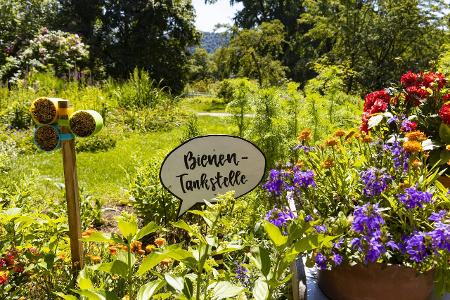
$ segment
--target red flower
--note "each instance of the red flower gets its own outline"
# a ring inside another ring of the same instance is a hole
[[[401,129],[402,131],[406,132],[415,131],[417,128],[418,124],[415,122],[409,120],[405,120],[402,122]]]
[[[448,125],[450,125],[450,103],[448,104],[444,104],[441,108],[439,112],[439,115],[443,122],[444,123]]]
[[[10,252],[10,253],[7,254],[5,260],[7,266],[13,266],[15,264],[14,255],[14,254]]]
[[[406,101],[409,102],[413,103],[414,106],[416,106],[420,104],[421,100],[423,100],[427,98],[430,95],[428,91],[422,88],[420,88],[416,86],[411,86],[406,88],[407,95],[406,97]]]
[[[364,112],[368,112],[371,114],[382,112],[386,111],[387,108],[391,97],[390,96],[385,90],[379,90],[381,91],[376,91],[371,93],[366,96],[365,101],[364,108]]]
[[[24,272],[24,267],[21,265],[16,265],[13,269],[14,272],[16,273],[20,273]]]
[[[368,121],[370,117],[370,114],[366,112],[364,112],[362,117],[362,121],[360,127],[360,131],[367,133],[368,133],[369,130],[368,125]]]
[[[402,85],[406,88],[408,87],[417,85],[418,81],[417,82],[418,76],[418,75],[410,71],[402,75],[400,81]]]
[[[442,89],[444,86],[446,82],[445,76],[441,73],[437,73],[430,72],[423,74],[423,86],[428,87],[432,87],[430,86],[434,83],[437,83],[438,89]]]
[[[443,101],[444,103],[448,101],[450,101],[450,94],[447,94],[443,96]]]

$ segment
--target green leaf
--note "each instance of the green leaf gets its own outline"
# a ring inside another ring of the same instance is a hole
[[[121,277],[126,279],[128,275],[128,265],[124,262],[120,260],[115,260],[115,261],[108,263],[104,263],[98,266],[97,270],[99,270],[107,273],[121,276]]]
[[[213,300],[217,300],[235,297],[236,296],[240,294],[244,289],[245,288],[237,286],[227,281],[219,281],[221,282],[214,283],[209,286],[208,289],[212,289],[212,298]]]
[[[152,252],[152,253],[145,257],[142,262],[137,272],[137,275],[140,276],[144,275],[145,273],[149,271],[157,265],[164,259],[168,257],[166,253],[164,253]]]
[[[65,300],[78,300],[78,298],[72,295],[67,295],[60,292],[56,292],[52,293],[54,294]]]
[[[203,243],[206,243],[206,241],[202,235],[195,231],[195,229],[189,225],[184,221],[182,220],[180,220],[172,224],[173,226],[184,230],[186,231],[197,238],[198,239]]]
[[[208,226],[208,227],[212,227],[213,223],[212,220],[209,219],[207,215],[204,211],[194,210],[192,210],[187,213],[189,213],[201,216],[204,220]]]
[[[297,253],[300,253],[318,248],[320,246],[319,235],[320,234],[314,234],[316,235],[311,235],[301,239],[297,242],[294,244],[294,248]]]
[[[113,241],[110,236],[104,233],[98,231],[94,231],[89,237],[83,238],[82,237],[81,241],[86,242],[93,242],[108,243],[112,243]]]
[[[450,127],[443,123],[441,123],[439,130],[439,135],[441,139],[441,142],[445,144],[450,144]]]
[[[119,219],[118,224],[119,229],[123,236],[130,242],[132,241],[138,230],[138,227],[136,221],[126,221],[122,219]]]
[[[264,300],[268,299],[269,293],[269,288],[267,282],[265,281],[261,278],[260,278],[256,280],[252,293],[253,293],[253,295],[254,299],[259,300]]]
[[[226,246],[222,246],[222,245],[217,248],[217,250],[212,253],[213,257],[215,255],[227,253],[233,252],[239,250],[241,250],[243,247],[241,245],[231,244],[227,244]]]
[[[267,221],[263,221],[263,226],[270,239],[275,246],[278,247],[285,245],[288,239],[286,236],[283,236],[279,228],[273,224]]]
[[[182,292],[182,291],[184,287],[184,282],[182,277],[174,277],[169,274],[165,273],[167,274],[164,274],[165,281],[173,288],[178,292]]]
[[[159,291],[166,284],[164,280],[159,279],[154,281],[153,281],[146,284],[142,286],[141,287],[138,292],[136,300],[146,300],[151,299],[153,295]]]
[[[73,291],[79,294],[81,296],[87,297],[88,300],[106,300],[106,297],[100,293],[95,291],[89,290],[83,290],[79,291]]]
[[[93,289],[93,286],[91,280],[86,276],[86,272],[84,268],[83,270],[81,270],[78,276],[77,281],[78,285],[81,290],[86,290]]]
[[[159,227],[155,222],[151,222],[145,226],[140,230],[139,231],[136,235],[135,239],[138,240],[139,240],[145,236],[151,233],[156,232],[159,228]]]
[[[383,119],[383,114],[379,114],[371,117],[370,118],[368,121],[368,127],[369,129],[377,126]]]

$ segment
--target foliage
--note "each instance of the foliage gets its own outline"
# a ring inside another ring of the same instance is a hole
[[[352,72],[346,81],[346,92],[373,89],[378,89],[389,82],[396,79],[407,69],[419,70],[428,68],[430,60],[435,60],[439,53],[439,48],[446,39],[443,29],[442,23],[445,19],[443,12],[448,5],[441,1],[427,1],[409,0],[400,2],[396,1],[371,1],[305,1],[306,11],[300,19],[301,24],[312,26],[302,39],[313,41],[317,46],[317,51],[323,53],[321,60],[329,63],[347,66]]]
[[[230,92],[230,100],[227,106],[227,111],[234,115],[231,117],[238,128],[239,136],[243,137],[245,132],[249,126],[249,122],[246,118],[248,113],[251,112],[252,105],[254,101],[253,96],[256,92],[257,88],[252,82],[246,79],[229,79],[230,84],[233,88],[229,88]]]
[[[253,118],[251,126],[249,130],[249,134],[253,141],[258,145],[265,155],[267,168],[272,168],[275,164],[276,161],[283,160],[287,154],[287,131],[288,133],[287,122],[284,112],[281,108],[281,102],[280,95],[275,88],[268,88],[264,89],[260,89],[257,100],[255,98],[255,117]]]
[[[144,223],[154,222],[166,226],[177,218],[177,214],[178,202],[176,198],[165,189],[162,185],[159,178],[159,172],[161,160],[154,158],[149,162],[136,167],[134,173],[128,176],[129,178],[129,185],[128,192],[130,196],[131,202],[137,213]]]
[[[164,87],[160,87],[162,82],[157,83],[151,79],[149,73],[136,67],[130,75],[129,80],[116,88],[114,95],[117,101],[120,106],[128,109],[135,108],[154,107],[157,105],[169,100],[170,98]]]
[[[190,139],[201,135],[202,133],[200,128],[199,128],[197,115],[193,114],[187,119],[185,126],[183,130],[183,134],[180,140],[180,144]]]

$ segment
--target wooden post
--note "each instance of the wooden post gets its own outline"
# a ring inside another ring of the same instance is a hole
[[[83,253],[83,249],[81,241],[81,230],[80,207],[79,189],[78,184],[76,166],[76,156],[74,139],[61,141],[63,160],[65,183],[66,197],[68,214],[69,232],[71,251],[72,266],[74,274],[76,274],[82,269],[84,264]],[[68,121],[68,115],[67,110],[69,106],[69,102],[66,100],[59,100],[58,104],[59,117],[62,134],[70,133]]]

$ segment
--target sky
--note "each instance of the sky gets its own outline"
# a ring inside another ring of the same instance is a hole
[[[205,5],[203,0],[193,0],[192,2],[196,12],[196,25],[197,29],[201,31],[212,32],[216,24],[221,23],[226,23],[231,24],[233,23],[232,19],[236,11],[240,9],[241,5],[236,5],[232,7],[229,4],[229,0],[218,0],[215,4],[211,4]]]

